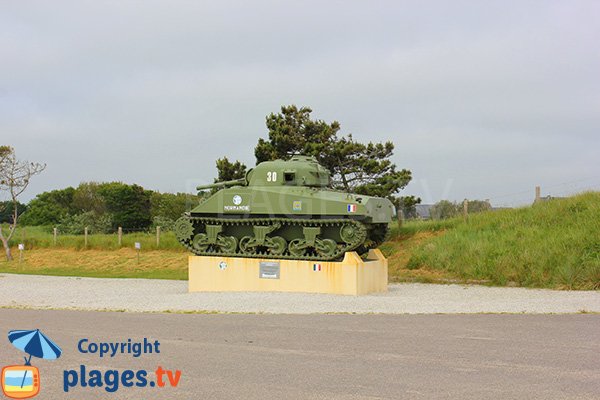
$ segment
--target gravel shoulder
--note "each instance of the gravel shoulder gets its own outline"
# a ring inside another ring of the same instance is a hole
[[[600,291],[562,291],[539,289],[489,287],[469,285],[407,284],[390,284],[388,293],[363,296],[352,296],[294,293],[253,293],[249,292],[229,293],[187,293],[187,281],[139,279],[113,279],[0,274],[0,307],[9,308],[103,310],[137,312],[200,312],[298,314],[331,313],[433,314],[458,313],[531,313],[535,314],[558,313],[600,312]]]

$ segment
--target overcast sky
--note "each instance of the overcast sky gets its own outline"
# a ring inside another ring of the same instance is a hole
[[[352,133],[358,141],[394,141],[396,148],[393,159],[399,167],[413,170],[414,180],[402,193],[420,195],[427,204],[438,200],[491,199],[493,205],[521,205],[533,200],[535,185],[541,185],[543,194],[563,195],[600,186],[600,1],[362,1],[269,2],[251,1],[39,1],[0,1],[0,6],[0,143],[14,146],[19,158],[48,163],[47,170],[32,182],[23,199],[28,200],[43,191],[77,185],[83,181],[123,181],[162,191],[191,191],[196,184],[213,181],[215,159],[224,156],[254,165],[253,149],[259,137],[266,137],[265,116],[285,104],[310,105],[315,118],[340,121],[343,134]]]

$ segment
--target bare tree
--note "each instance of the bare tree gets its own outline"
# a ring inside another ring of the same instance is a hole
[[[6,191],[9,195],[13,206],[12,219],[12,224],[10,224],[6,233],[4,231],[4,227],[0,226],[0,239],[5,249],[7,260],[12,260],[11,250],[9,243],[16,229],[19,217],[18,208],[18,196],[24,192],[28,185],[32,176],[39,174],[45,169],[46,165],[38,163],[32,163],[25,161],[21,161],[17,159],[13,148],[9,146],[0,146],[0,191]]]

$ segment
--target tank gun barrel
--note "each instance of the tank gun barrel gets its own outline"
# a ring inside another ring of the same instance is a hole
[[[235,180],[218,182],[211,184],[201,185],[196,188],[198,191],[203,190],[210,189],[214,188],[227,187],[238,185],[241,185],[246,186],[247,182],[246,183],[246,178],[242,178]]]

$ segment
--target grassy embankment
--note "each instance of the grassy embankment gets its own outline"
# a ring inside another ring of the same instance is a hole
[[[409,222],[399,229],[394,226],[391,240],[380,247],[388,258],[390,281],[445,282],[470,282],[497,285],[575,289],[600,289],[600,193],[587,193],[562,200],[554,200],[529,207],[470,215],[466,223],[460,218],[443,221]],[[151,234],[127,234],[123,236],[123,248],[118,248],[116,235],[90,235],[88,245],[85,249],[83,236],[59,236],[57,246],[53,244],[52,235],[42,228],[28,228],[23,232],[16,232],[14,253],[15,262],[0,261],[0,272],[12,272],[33,274],[183,279],[187,277],[187,253],[177,242],[171,232],[162,235],[160,248],[156,247],[155,236]],[[16,246],[20,242],[26,245],[24,262],[19,264]],[[143,243],[139,265],[133,245],[135,241]]]
[[[435,235],[439,230],[435,223],[424,224],[416,229],[410,226],[400,231],[400,236],[385,245],[383,250],[390,256],[390,275],[391,279],[428,281],[445,280],[472,281],[496,285],[572,289],[600,289],[600,193],[592,192],[568,198],[535,204],[530,207],[471,215],[466,223],[459,219],[446,221],[445,233]],[[394,258],[404,252],[410,253],[397,263]],[[413,246],[410,241],[417,241]]]

